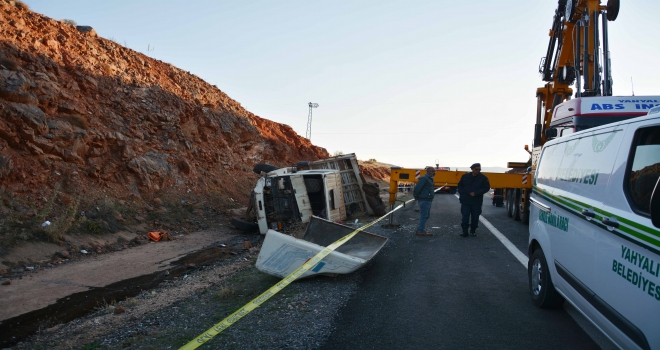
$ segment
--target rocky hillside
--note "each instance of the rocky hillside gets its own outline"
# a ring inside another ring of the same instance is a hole
[[[241,202],[248,196],[255,179],[252,168],[255,163],[286,165],[302,160],[312,160],[328,156],[326,150],[297,135],[291,127],[273,122],[252,114],[218,88],[187,72],[98,36],[91,27],[73,27],[29,10],[12,1],[0,0],[0,249],[21,239],[29,239],[44,235],[56,240],[72,230],[104,231],[131,220],[154,219],[147,213],[156,212],[170,204],[198,203],[190,212],[201,210],[200,214],[214,208]],[[96,215],[99,219],[82,225],[81,217],[94,218],[90,213],[104,212],[108,215]],[[45,220],[51,221],[54,226],[41,226]]]
[[[372,161],[359,161],[359,168],[361,173],[366,177],[372,180],[383,182],[389,182],[390,180],[391,169],[392,165],[388,164],[380,163]]]

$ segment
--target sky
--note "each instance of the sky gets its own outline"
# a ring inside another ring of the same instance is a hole
[[[217,1],[141,0],[23,0],[34,11],[55,19],[72,19],[79,25],[90,25],[103,37],[190,72],[221,89],[245,108],[258,116],[291,126],[300,136],[306,136],[310,101],[320,105],[312,111],[311,142],[330,152],[356,153],[360,160],[375,159],[380,162],[415,168],[431,165],[464,167],[479,161],[483,167],[505,167],[508,161],[528,161],[524,146],[532,143],[536,109],[536,89],[544,85],[538,72],[539,61],[546,53],[556,0],[391,1],[383,0],[256,1],[248,0]],[[660,95],[660,41],[658,19],[660,0],[624,0],[616,21],[608,23],[615,95],[646,95]]]

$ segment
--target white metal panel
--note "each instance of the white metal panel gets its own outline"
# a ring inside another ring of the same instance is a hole
[[[304,182],[303,176],[299,175],[291,175],[290,177],[296,200],[300,214],[302,222],[304,223],[309,222],[313,214],[307,191]]]

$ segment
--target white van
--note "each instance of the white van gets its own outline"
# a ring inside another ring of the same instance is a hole
[[[538,307],[557,307],[567,300],[617,345],[625,349],[660,349],[660,189],[658,183],[660,172],[660,112],[645,116],[596,127],[547,142],[543,148],[534,178],[534,185],[531,201],[528,273],[531,296]]]

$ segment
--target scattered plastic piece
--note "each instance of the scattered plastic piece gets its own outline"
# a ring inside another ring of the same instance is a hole
[[[84,254],[88,254],[89,253],[85,250],[81,250],[80,253]]]
[[[147,237],[151,239],[152,241],[157,242],[161,240],[161,239],[165,241],[172,240],[171,235],[164,231],[152,231],[147,234]]]
[[[52,224],[51,223],[50,221],[44,221],[46,222],[42,223],[42,227],[46,227]]]

